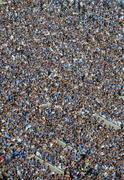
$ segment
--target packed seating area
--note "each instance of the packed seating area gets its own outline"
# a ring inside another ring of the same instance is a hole
[[[124,78],[123,31],[124,21],[123,10],[124,6],[123,1],[109,0],[6,0],[0,2],[0,180],[13,180],[17,179],[22,180],[84,180],[124,180]]]

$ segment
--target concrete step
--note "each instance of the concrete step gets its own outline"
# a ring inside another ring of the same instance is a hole
[[[55,166],[54,166],[51,164],[47,162],[46,162],[39,157],[37,156],[34,157],[42,163],[45,163],[46,166],[50,166],[49,167],[52,172],[55,172],[59,174],[64,174],[64,172],[59,168]]]
[[[124,100],[124,96],[120,96],[117,98],[122,99]]]
[[[2,0],[0,0],[0,5],[3,5],[8,3],[6,2],[5,2]]]
[[[116,130],[121,129],[121,127],[117,125],[103,117],[102,118],[99,114],[96,113],[92,115],[94,116],[98,119],[100,119],[103,123],[104,121],[104,124],[108,127],[112,127]]]
[[[67,147],[70,149],[73,149],[73,147],[67,144],[61,140],[59,139],[57,139],[57,143],[64,148]]]

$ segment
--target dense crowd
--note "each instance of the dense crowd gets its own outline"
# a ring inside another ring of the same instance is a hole
[[[17,0],[19,1],[10,0],[5,4],[0,6],[0,29],[1,33],[0,38],[0,179],[7,179],[12,180],[16,179],[57,180],[63,179],[86,180],[90,179],[99,180],[122,180],[124,177],[124,131],[123,127],[124,113],[124,102],[123,98],[124,92],[123,77],[124,69],[123,64],[124,60],[123,49],[123,26],[124,22],[123,18],[123,1],[118,2],[110,0],[71,0],[41,0]],[[94,116],[95,113],[120,126],[121,124],[121,129],[117,130],[111,127],[108,127]]]

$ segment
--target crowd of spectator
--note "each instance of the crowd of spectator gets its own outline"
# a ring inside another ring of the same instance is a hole
[[[124,102],[123,98],[124,92],[123,78],[124,68],[123,64],[124,60],[123,49],[123,26],[124,22],[123,9],[123,2],[110,0],[43,0],[8,0],[6,4],[0,6],[0,29],[1,33],[0,38],[0,179],[7,179],[12,180],[17,179],[22,180],[24,179],[49,180],[53,179],[58,180],[67,180],[71,179],[78,180],[86,179],[103,180],[122,180],[124,177],[124,131],[123,127],[124,113]],[[121,124],[121,129],[117,130],[111,127],[108,128],[104,123],[98,121],[94,115],[95,113],[120,126]]]

